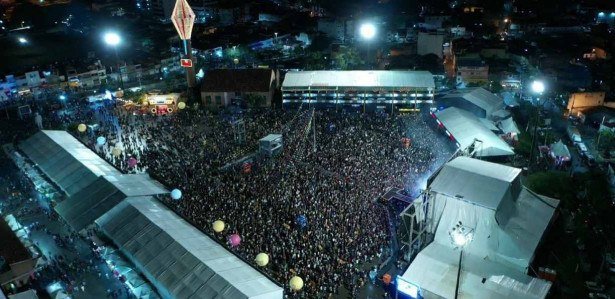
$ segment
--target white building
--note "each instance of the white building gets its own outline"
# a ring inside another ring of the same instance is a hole
[[[552,283],[528,275],[530,265],[559,204],[558,200],[536,194],[522,185],[520,178],[521,169],[464,157],[458,157],[445,165],[428,187],[428,199],[430,203],[426,213],[419,213],[419,219],[436,219],[428,229],[434,236],[433,242],[420,251],[401,278],[419,288],[424,299],[441,298],[502,298],[546,298]],[[456,295],[457,278],[459,281],[459,289]]]

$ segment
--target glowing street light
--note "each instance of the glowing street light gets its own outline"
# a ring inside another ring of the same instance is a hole
[[[364,23],[366,24],[362,24],[360,28],[360,32],[361,36],[365,39],[370,40],[374,38],[376,34],[376,27],[371,23]]]
[[[18,40],[18,41],[20,44],[24,44],[28,43],[28,40],[27,39],[23,37],[19,37]]]
[[[108,32],[104,34],[103,38],[105,43],[111,46],[115,47],[121,43],[121,38],[117,33],[113,32]]]
[[[108,45],[114,48],[115,56],[116,56],[117,68],[120,81],[120,85],[123,90],[124,88],[123,79],[122,74],[120,68],[120,61],[118,52],[117,48],[119,44],[120,44],[122,40],[119,34],[111,31],[112,32],[108,32],[104,33],[103,37],[103,41]]]
[[[534,93],[541,94],[545,91],[545,86],[543,82],[538,80],[534,80],[531,85],[531,88]]]
[[[455,291],[455,297],[456,299],[459,292],[459,288],[461,275],[462,264],[463,252],[464,248],[473,240],[474,229],[464,226],[460,220],[449,232],[450,239],[456,247],[460,249],[460,253],[459,257],[457,277]]]

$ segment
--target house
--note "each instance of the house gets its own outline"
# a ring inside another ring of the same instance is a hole
[[[273,96],[278,84],[278,72],[271,69],[218,69],[211,70],[206,73],[201,86],[201,98],[202,102],[206,107],[215,108],[215,107],[228,106],[234,100],[243,99],[248,95],[257,95],[265,98],[259,103],[254,104],[262,107],[271,105]]]
[[[456,69],[457,84],[475,84],[480,85],[488,83],[489,67],[486,63],[479,58],[468,57],[456,58]]]

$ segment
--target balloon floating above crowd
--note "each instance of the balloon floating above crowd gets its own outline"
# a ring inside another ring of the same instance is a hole
[[[268,254],[264,253],[260,253],[255,257],[255,261],[257,265],[263,267],[267,265],[269,261],[269,257]]]
[[[225,228],[225,223],[223,221],[219,220],[218,220],[214,222],[212,226],[214,231],[217,233],[218,233],[222,232]]]
[[[171,198],[175,200],[177,200],[181,199],[182,195],[182,192],[178,189],[173,189],[171,192]]]
[[[241,237],[237,234],[232,234],[229,238],[229,242],[231,246],[231,247],[235,247],[240,245],[241,241]]]
[[[296,220],[297,226],[298,224],[300,228],[304,228],[308,225],[307,217],[303,214],[297,216]]]
[[[84,132],[87,130],[87,126],[84,124],[79,124],[77,128],[79,132],[83,133]]]
[[[104,145],[106,142],[106,138],[102,136],[99,136],[96,140],[97,145]]]
[[[301,277],[297,276],[295,276],[291,278],[289,283],[291,290],[296,291],[300,291],[303,287],[304,283]]]
[[[138,160],[136,158],[132,157],[130,157],[127,161],[128,166],[132,168],[133,167],[134,167],[138,164]],[[179,196],[181,199],[181,192],[180,190]],[[172,196],[173,198],[173,193]],[[177,190],[176,188],[175,190]],[[175,197],[174,199],[176,199]],[[177,199],[179,199],[178,197]]]

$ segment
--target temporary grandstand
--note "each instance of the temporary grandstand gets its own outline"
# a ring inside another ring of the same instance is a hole
[[[455,141],[460,149],[475,157],[497,157],[514,155],[513,149],[492,130],[499,130],[488,120],[479,118],[467,111],[454,107],[450,107],[443,110],[435,112],[434,115],[439,125],[445,129],[448,136]]]
[[[427,193],[414,207],[425,206],[417,209],[417,222],[429,220],[426,233],[433,235],[433,241],[419,252],[401,278],[419,288],[424,298],[477,298],[546,298],[552,283],[528,275],[529,268],[545,232],[554,215],[560,201],[536,194],[522,185],[520,181],[520,169],[466,157],[457,157],[443,167],[429,186]],[[465,246],[455,240],[455,232],[464,231]],[[456,290],[458,279],[460,287]]]
[[[37,133],[20,144],[19,148],[47,178],[65,193],[65,199],[54,206],[59,215],[78,231],[93,224],[97,225],[119,249],[154,286],[162,298],[248,298],[271,299],[283,298],[283,288],[183,219],[155,198],[169,192],[163,185],[144,174],[124,174],[106,162],[65,131],[43,131]]]
[[[326,106],[345,105],[374,105],[386,108],[392,106],[414,105],[419,102],[433,100],[435,86],[433,75],[426,71],[294,71],[286,74],[282,86],[283,100],[284,104],[302,103],[319,104]]]

